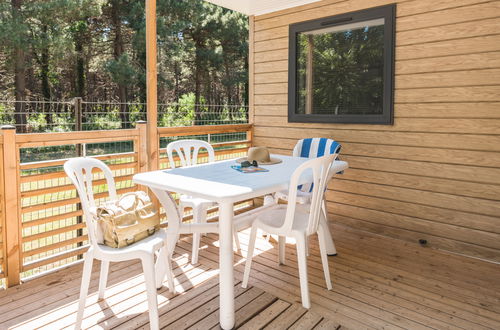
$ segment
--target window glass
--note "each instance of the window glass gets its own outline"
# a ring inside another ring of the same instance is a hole
[[[289,120],[294,121],[365,123],[392,123],[393,38],[394,32],[393,25],[394,5],[354,13],[350,16],[346,15],[330,17],[314,21],[301,23],[291,26],[290,33],[290,56],[289,89]]]

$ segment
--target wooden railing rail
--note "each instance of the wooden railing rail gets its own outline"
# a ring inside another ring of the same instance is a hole
[[[82,211],[79,207],[79,199],[73,186],[64,172],[62,166],[72,156],[86,150],[85,146],[92,144],[94,157],[106,161],[113,172],[119,194],[139,189],[131,180],[135,173],[146,171],[150,168],[165,168],[169,166],[166,156],[165,145],[173,140],[191,136],[208,140],[215,147],[217,160],[242,156],[252,144],[252,124],[157,128],[156,138],[158,147],[153,158],[148,152],[147,122],[138,122],[135,129],[103,131],[84,131],[57,133],[16,134],[14,127],[3,126],[0,133],[0,279],[4,279],[7,286],[19,285],[23,279],[46,272],[58,267],[78,260],[87,248],[87,235]],[[55,157],[55,159],[41,160],[21,163],[21,151],[26,158],[27,151],[35,154],[45,152],[42,150],[72,150],[72,155]],[[106,182],[97,173],[94,181],[95,197],[104,201],[108,196]],[[124,146],[122,150],[110,149],[110,144]],[[151,166],[150,159],[158,160],[157,165]],[[110,150],[110,153],[98,154],[102,150]],[[50,149],[37,149],[47,147]]]

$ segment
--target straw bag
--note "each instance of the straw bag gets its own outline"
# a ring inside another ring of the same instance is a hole
[[[147,194],[141,190],[136,192],[126,193],[114,202],[108,202],[104,205],[97,208],[97,215],[99,226],[102,232],[103,242],[106,245],[115,248],[119,248],[127,246],[143,239],[153,234],[159,229],[160,221],[159,216]]]

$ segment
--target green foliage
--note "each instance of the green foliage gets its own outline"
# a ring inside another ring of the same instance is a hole
[[[0,104],[0,125],[11,125],[15,123],[14,118],[13,109],[11,108],[7,108],[4,104]]]
[[[130,62],[128,54],[124,54],[117,59],[117,60],[113,59],[108,61],[105,65],[105,69],[109,72],[114,83],[125,85],[131,84],[135,77],[135,72],[134,68]]]
[[[47,128],[47,122],[46,117],[44,113],[33,113],[28,116],[27,121],[27,131],[30,132],[44,132]]]
[[[195,115],[195,97],[194,93],[191,93],[182,95],[177,104],[172,105],[167,107],[165,112],[161,116],[159,122],[159,126],[164,127],[188,126],[193,125]],[[206,111],[206,108],[200,107],[205,111]]]
[[[96,115],[91,115],[86,129],[93,130],[102,130],[117,129],[121,127],[121,122],[118,108],[113,110],[109,111],[103,115],[100,114]],[[99,109],[102,113],[104,109]]]
[[[125,0],[18,0],[0,2],[0,66],[4,74],[0,79],[0,91],[10,99],[15,99],[16,88],[26,88],[18,91],[17,95],[25,94],[32,99],[66,100],[78,95],[89,101],[103,101],[118,100],[129,103],[144,103],[146,99],[146,75],[145,2]],[[163,122],[169,125],[182,124],[197,124],[211,120],[204,107],[195,107],[194,119],[191,110],[186,110],[185,97],[194,95],[194,103],[219,104],[244,104],[247,99],[247,82],[248,20],[246,16],[200,0],[157,0],[158,60],[158,101],[163,104],[182,103],[180,112],[188,113],[187,118],[182,118],[170,108],[164,115]],[[108,118],[93,118],[93,128],[114,127],[114,119],[132,122],[140,118],[139,111],[131,106],[123,119],[111,114]],[[14,70],[13,52],[21,49],[24,53],[24,66],[23,70]],[[31,116],[29,120],[31,130],[44,130],[45,124],[41,116]],[[14,86],[15,75],[26,77],[25,87]],[[222,116],[233,118],[234,112],[222,109],[215,110]],[[62,118],[56,126],[61,131],[68,129]],[[52,127],[52,117],[46,117],[47,125]],[[19,9],[13,10],[13,2],[20,3]]]
[[[50,131],[57,132],[68,132],[73,130],[75,124],[74,119],[71,113],[64,112],[59,114],[55,113],[51,114],[52,122],[53,122],[53,126],[50,130]]]

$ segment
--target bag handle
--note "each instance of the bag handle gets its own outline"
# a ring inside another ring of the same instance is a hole
[[[120,197],[116,204],[119,207],[124,211],[128,211],[121,206],[119,202],[127,197],[132,195],[134,196],[134,200],[132,208],[132,210],[136,210],[139,202],[140,198],[136,192],[129,192],[127,193],[126,193]]]

